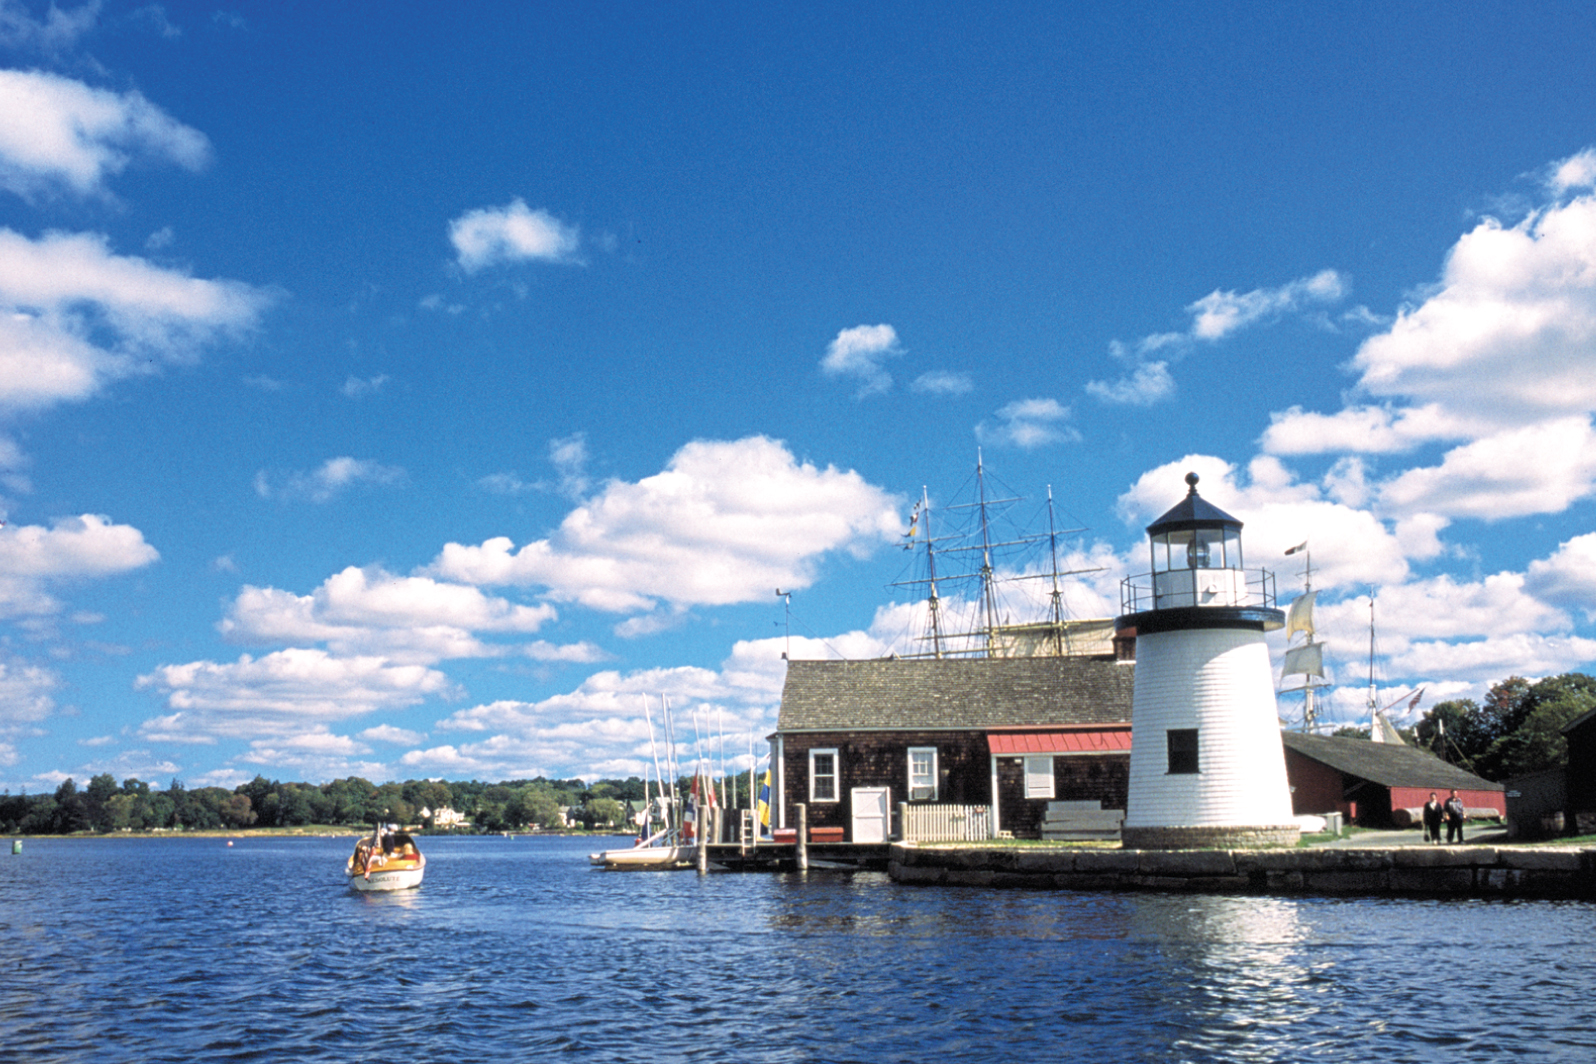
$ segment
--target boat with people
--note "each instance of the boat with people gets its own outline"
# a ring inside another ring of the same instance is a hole
[[[412,836],[393,825],[378,825],[369,837],[363,836],[357,841],[353,853],[346,863],[346,873],[350,887],[359,892],[393,891],[417,887],[422,883],[426,862],[425,856],[420,853]]]

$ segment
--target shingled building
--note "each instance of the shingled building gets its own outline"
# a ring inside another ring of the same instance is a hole
[[[777,729],[771,738],[777,826],[792,826],[792,804],[806,802],[810,829],[839,829],[849,841],[872,841],[896,831],[891,818],[898,802],[992,805],[996,828],[1019,837],[1036,837],[1049,800],[1099,800],[1104,810],[1126,808],[1134,664],[1086,657],[995,658],[789,662]]]

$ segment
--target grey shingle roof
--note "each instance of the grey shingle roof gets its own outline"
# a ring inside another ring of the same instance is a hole
[[[1130,721],[1134,668],[1132,664],[1075,657],[918,660],[789,661],[777,731],[971,728],[1126,723]]]
[[[1321,736],[1286,731],[1281,733],[1284,746],[1339,771],[1384,786],[1391,786],[1470,790],[1503,790],[1503,786],[1443,761],[1426,751],[1410,747],[1345,737]]]

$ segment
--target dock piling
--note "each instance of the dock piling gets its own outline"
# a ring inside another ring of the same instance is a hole
[[[806,804],[796,803],[794,807],[797,825],[795,848],[796,867],[799,872],[806,872],[808,868],[808,839],[807,808]]]

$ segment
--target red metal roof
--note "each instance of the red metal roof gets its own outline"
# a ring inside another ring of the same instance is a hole
[[[1124,728],[1039,732],[1000,732],[987,734],[991,755],[1130,752],[1132,733],[1129,727]]]

